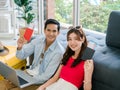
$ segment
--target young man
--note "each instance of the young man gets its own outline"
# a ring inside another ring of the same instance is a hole
[[[32,63],[32,64],[29,69],[26,70],[27,73],[38,80],[39,81],[35,84],[41,84],[45,82],[50,78],[52,77],[52,76],[55,72],[61,61],[64,51],[64,49],[58,41],[57,39],[56,39],[59,34],[60,26],[59,22],[57,20],[53,19],[48,19],[45,23],[44,32],[45,36],[42,36],[38,38],[34,39],[29,43],[28,44],[24,44],[24,42],[23,38],[19,38],[17,42],[18,47],[17,48],[16,56],[21,59],[25,59],[26,58],[34,53],[34,59]],[[33,85],[26,87],[22,89],[18,88],[9,89],[12,90],[35,90],[37,86],[36,85]]]

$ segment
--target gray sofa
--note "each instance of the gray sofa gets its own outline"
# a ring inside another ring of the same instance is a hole
[[[93,57],[95,68],[93,74],[92,90],[120,90],[120,34],[120,11],[112,11],[109,18],[108,27],[106,25],[107,29],[107,33],[105,34],[103,34],[96,32],[84,29],[84,31],[86,35],[89,42],[92,42],[96,44],[95,50],[96,50],[94,55]],[[66,36],[67,30],[61,30],[61,33],[58,38],[61,42],[66,49],[67,42],[66,41]]]
[[[89,42],[92,42],[96,44],[95,51],[93,58],[94,62],[94,68],[92,84],[92,90],[120,90],[120,34],[120,11],[112,11],[110,14],[109,20],[107,28],[107,32],[106,34],[100,33],[93,31],[92,31],[85,29],[84,30],[85,33]],[[63,46],[64,46],[65,49],[67,45],[66,36],[67,30],[63,30],[59,31],[61,32],[58,38]],[[80,90],[84,89],[82,88],[78,89]]]
[[[112,11],[110,15],[108,24],[106,38],[104,39],[105,43],[105,45],[101,46],[96,48],[96,51],[93,58],[95,63],[95,69],[93,75],[93,90],[120,90],[120,34],[119,36],[120,32],[120,11]]]

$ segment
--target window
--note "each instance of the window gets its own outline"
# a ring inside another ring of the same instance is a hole
[[[82,23],[83,27],[88,29],[104,33],[106,33],[106,31],[108,23],[108,19],[111,11],[114,10],[119,10],[120,8],[120,0],[81,0],[80,3],[80,22]]]

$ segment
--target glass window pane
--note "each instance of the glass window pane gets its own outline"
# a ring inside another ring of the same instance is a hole
[[[82,23],[83,27],[89,29],[101,32],[106,33],[107,26],[108,24],[108,19],[111,11],[114,10],[119,10],[120,8],[120,0],[81,0],[80,5],[80,22]]]
[[[73,12],[72,14],[73,10],[73,0],[55,0],[55,19],[56,19],[62,23],[60,24],[64,27],[68,27],[73,24]]]
[[[28,13],[34,13],[35,15],[35,19],[34,17],[33,22],[27,25],[26,26],[25,20],[21,19],[22,18],[17,18],[17,23],[18,27],[26,27],[33,28],[34,29],[34,33],[38,33],[38,0],[32,0],[32,3],[30,5],[32,6],[32,10]],[[19,17],[21,17],[23,13],[19,10],[16,16]],[[16,5],[16,7],[17,7],[17,6]]]

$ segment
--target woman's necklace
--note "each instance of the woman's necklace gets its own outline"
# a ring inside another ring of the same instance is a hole
[[[79,56],[77,55],[72,55],[72,58],[75,59]]]

